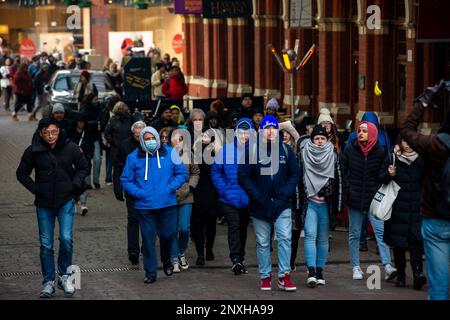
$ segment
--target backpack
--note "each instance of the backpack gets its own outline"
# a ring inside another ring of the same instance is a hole
[[[448,158],[444,164],[441,171],[438,179],[438,183],[436,184],[437,190],[437,194],[439,201],[436,202],[437,209],[439,214],[447,218],[450,218],[450,158]],[[445,133],[438,133],[437,136],[438,140],[442,142],[447,148],[450,153],[450,135]]]

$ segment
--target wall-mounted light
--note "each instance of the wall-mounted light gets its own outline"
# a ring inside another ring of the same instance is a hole
[[[51,23],[51,27],[56,27],[57,26],[57,22],[56,21],[52,21]]]
[[[39,21],[35,21],[34,24],[35,28],[36,27],[40,26],[40,22]]]

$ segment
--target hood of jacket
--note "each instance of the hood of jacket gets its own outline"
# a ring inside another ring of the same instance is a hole
[[[365,112],[361,120],[361,122],[370,122],[374,124],[377,128],[378,129],[380,129],[380,124],[379,124],[377,115],[373,112]]]

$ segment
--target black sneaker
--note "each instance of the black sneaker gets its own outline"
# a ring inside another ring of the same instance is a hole
[[[317,285],[325,285],[325,281],[323,277],[322,270],[323,272],[322,268],[318,268],[320,267],[316,268],[316,275]]]
[[[139,263],[139,255],[135,254],[131,254],[130,256],[129,254],[129,261],[130,261],[132,265],[138,265]]]
[[[100,184],[98,184],[94,183],[95,189],[100,189],[101,188]]]
[[[403,274],[397,273],[397,277],[395,285],[397,287],[406,287],[405,275]]]
[[[239,275],[243,273],[244,273],[243,270],[243,266],[241,262],[239,261],[235,261],[232,267],[232,271],[233,271],[235,275]]]
[[[207,249],[206,254],[206,260],[209,261],[213,261],[215,258],[214,254],[212,250],[213,249]]]
[[[163,266],[163,270],[166,276],[172,276],[173,274],[173,267],[172,263],[168,263],[170,264],[167,264]]]
[[[423,273],[419,273],[421,274],[415,274],[414,277],[413,282],[413,286],[414,290],[421,290],[421,289],[427,282],[427,280]]]
[[[243,274],[248,274],[248,270],[245,265],[241,262],[242,266],[241,269]]]
[[[144,283],[148,284],[150,283],[154,283],[156,281],[156,277],[151,277],[152,276],[148,277],[145,277],[144,279]]]
[[[201,255],[197,257],[196,264],[197,266],[201,266],[205,265],[205,257]]]
[[[314,267],[308,267],[308,271],[307,286],[311,288],[315,288],[317,285],[316,271]]]

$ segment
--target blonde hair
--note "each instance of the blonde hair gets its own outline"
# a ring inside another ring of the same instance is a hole
[[[123,101],[120,101],[116,103],[113,108],[112,112],[115,114],[119,113],[118,112],[119,107],[120,108],[124,108],[125,110],[125,112],[129,112],[129,108],[128,107]]]

